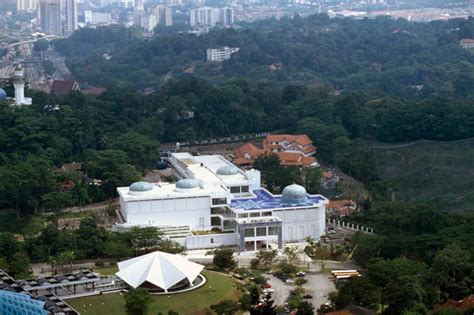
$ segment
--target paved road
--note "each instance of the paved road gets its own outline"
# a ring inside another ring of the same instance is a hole
[[[324,273],[316,273],[312,274],[306,274],[305,279],[309,282],[303,286],[313,297],[310,302],[313,304],[316,309],[321,305],[325,303],[330,302],[327,297],[330,292],[336,291],[335,285],[330,278],[330,274]],[[276,291],[271,295],[274,300],[274,305],[284,305],[290,293],[296,286],[292,285],[286,284],[277,278],[271,275],[266,275],[269,279],[268,282],[272,287]]]
[[[288,297],[290,292],[294,287],[288,284],[283,283],[282,281],[275,277],[271,275],[265,275],[269,278],[268,282],[276,292],[272,293],[272,297],[274,301],[274,305],[284,305]]]
[[[307,274],[305,278],[308,280],[308,283],[303,286],[313,295],[312,303],[316,309],[321,305],[325,303],[330,302],[327,297],[330,292],[336,291],[335,285],[330,278],[330,274],[324,273],[319,273],[315,274]]]

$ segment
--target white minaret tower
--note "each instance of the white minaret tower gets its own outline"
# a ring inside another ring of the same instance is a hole
[[[32,103],[32,99],[30,98],[25,98],[24,94],[25,82],[24,74],[24,70],[21,64],[19,64],[15,69],[13,77],[13,82],[15,93],[15,105],[19,106],[24,105],[31,105]]]
[[[25,103],[24,100],[24,90],[25,84],[24,75],[24,71],[20,63],[15,69],[13,78],[13,82],[15,93],[15,104],[18,105],[22,105]]]

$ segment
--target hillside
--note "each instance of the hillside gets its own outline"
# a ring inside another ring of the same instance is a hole
[[[402,201],[426,200],[436,202],[441,209],[459,212],[474,211],[474,138],[464,140],[440,142],[436,141],[420,141],[399,145],[375,143],[370,144],[376,154],[378,171],[383,180],[389,180],[389,186],[394,189],[393,198]]]

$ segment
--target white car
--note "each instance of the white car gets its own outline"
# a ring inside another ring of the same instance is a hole
[[[274,293],[275,291],[275,290],[271,288],[267,288],[263,290],[263,293]]]
[[[291,284],[295,282],[291,279],[287,279],[285,282],[288,284]]]

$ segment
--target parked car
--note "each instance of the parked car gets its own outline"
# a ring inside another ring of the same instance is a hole
[[[261,287],[261,288],[266,289],[268,289],[272,287],[269,283],[264,283],[266,284],[262,284]]]
[[[263,293],[274,293],[275,291],[275,290],[271,288],[267,288],[263,290]]]
[[[299,277],[304,277],[305,276],[305,272],[301,271],[300,271],[296,273],[296,276]]]
[[[305,299],[311,299],[314,297],[310,294],[306,294],[302,297]]]
[[[289,278],[287,279],[286,279],[285,283],[290,284],[294,283],[295,282],[291,279]]]

